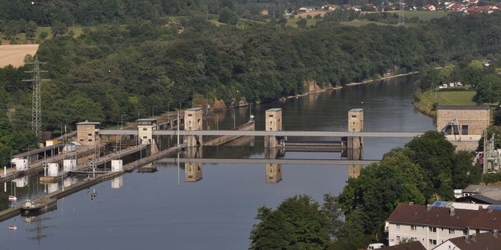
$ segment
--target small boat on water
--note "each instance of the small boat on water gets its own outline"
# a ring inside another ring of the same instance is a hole
[[[17,197],[13,195],[9,195],[8,200],[11,201],[16,201],[17,199]]]
[[[17,227],[14,225],[9,225],[9,230],[17,230]]]
[[[21,212],[21,215],[30,216],[38,215],[52,210],[56,209],[57,201],[56,199],[38,198],[40,199],[32,200],[26,200],[22,205],[20,208]]]

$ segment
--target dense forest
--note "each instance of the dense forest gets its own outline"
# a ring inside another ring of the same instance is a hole
[[[439,66],[449,62],[462,62],[477,57],[499,58],[497,51],[500,41],[500,13],[467,15],[456,13],[419,25],[409,27],[373,24],[357,27],[340,25],[343,19],[335,15],[327,15],[313,26],[298,28],[287,26],[283,21],[283,17],[262,22],[250,21],[235,26],[218,22],[202,6],[213,6],[202,1],[34,1],[28,8],[20,9],[27,1],[0,1],[0,32],[5,34],[10,22],[24,20],[25,26],[17,32],[28,32],[30,24],[35,26],[52,25],[52,37],[35,38],[41,42],[36,58],[44,63],[42,78],[51,79],[42,83],[43,130],[60,130],[63,124],[71,128],[77,122],[86,120],[99,121],[104,125],[117,124],[121,119],[132,120],[179,107],[212,103],[218,100],[228,104],[236,100],[251,102],[262,102],[306,92],[310,81],[322,87],[337,86],[370,78],[378,78],[387,74],[404,73]],[[31,84],[21,80],[32,78],[26,71],[32,70],[31,64],[19,68],[7,67],[0,69],[1,123],[0,157],[4,163],[13,151],[25,149],[36,142],[30,131],[31,111]],[[238,2],[219,0],[218,8],[227,10],[231,17],[239,7],[254,2]],[[74,35],[72,23],[85,25],[80,35]],[[43,8],[58,9],[53,12]]]

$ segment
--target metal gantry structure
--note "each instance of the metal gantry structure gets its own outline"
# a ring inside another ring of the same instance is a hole
[[[405,19],[404,16],[404,11],[405,5],[404,0],[400,0],[399,3],[399,8],[398,25],[400,26],[404,26]]]
[[[32,130],[34,131],[39,143],[42,139],[42,121],[41,98],[41,85],[42,80],[43,81],[47,79],[41,79],[40,73],[44,73],[48,72],[40,69],[40,65],[46,64],[45,62],[41,62],[36,59],[32,62],[28,62],[27,64],[33,64],[33,70],[29,71],[25,71],[25,73],[33,73],[33,79],[24,80],[22,81],[32,82],[33,86],[32,95]]]

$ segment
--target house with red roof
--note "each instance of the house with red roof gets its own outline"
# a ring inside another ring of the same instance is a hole
[[[452,250],[450,249],[459,250],[472,250],[501,249],[501,238],[498,231],[493,231],[495,232],[490,232],[465,236],[453,238],[446,241],[433,249],[436,250]]]
[[[480,207],[477,209],[458,209],[451,205],[450,207],[427,205],[413,205],[399,204],[385,222],[385,229],[388,234],[388,242],[389,246],[397,245],[405,241],[419,241],[426,249],[430,250],[447,241],[453,238],[468,236],[475,234],[477,235],[490,232],[498,232],[501,228],[501,207],[497,206],[490,206],[486,209]]]

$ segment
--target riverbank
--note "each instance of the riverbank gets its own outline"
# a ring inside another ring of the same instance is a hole
[[[458,106],[474,106],[478,104],[472,100],[477,91],[472,90],[468,90],[466,86],[462,91],[457,89],[453,90],[430,91],[430,90],[424,92],[415,96],[413,103],[414,107],[420,112],[429,116],[436,118],[436,112],[435,108],[439,105]]]
[[[365,84],[369,84],[373,82],[395,78],[400,77],[411,75],[419,73],[418,71],[415,71],[407,73],[394,75],[389,75],[381,78],[375,79],[369,79],[359,82],[352,82],[345,85],[344,87],[349,87],[354,86]],[[302,94],[300,94],[292,96],[284,97],[283,99],[299,98],[300,97],[306,96],[312,94],[324,92],[328,90],[336,90],[344,88],[342,87],[344,86],[336,86],[334,87],[330,86],[332,87],[320,88],[314,91],[309,91]]]

